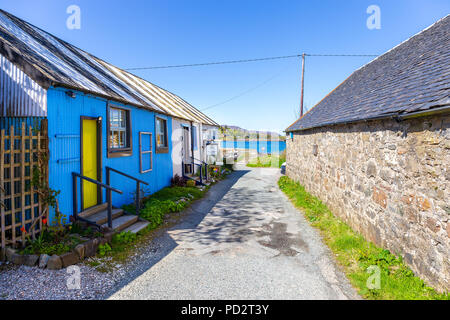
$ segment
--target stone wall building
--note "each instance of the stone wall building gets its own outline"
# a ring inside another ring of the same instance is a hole
[[[440,290],[450,290],[450,72],[450,16],[448,16],[359,69],[301,118],[287,129],[291,137],[287,142],[287,175],[305,186],[308,191],[322,199],[336,215],[343,219],[355,230],[374,243],[402,256],[407,264],[430,285]]]

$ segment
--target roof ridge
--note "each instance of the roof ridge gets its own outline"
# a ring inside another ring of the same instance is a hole
[[[432,30],[438,30],[432,32],[432,36],[436,32],[439,36],[442,31],[439,29],[432,28],[437,26],[445,21],[447,22],[450,18],[450,14],[448,14],[441,18],[432,24],[403,41],[372,60],[355,70],[344,80],[317,103],[310,109],[300,118],[298,119],[285,130],[287,132],[298,130],[301,130],[302,125],[300,124],[297,129],[295,129],[296,125],[301,122],[308,115],[319,106],[325,104],[324,108],[327,110],[320,110],[318,116],[319,117],[324,117],[324,113],[328,112],[333,111],[328,108],[326,101],[329,97],[344,85],[348,84],[348,81],[352,78],[356,77],[356,80],[361,80],[367,82],[367,77],[364,77],[364,70],[371,67],[378,61],[387,62],[392,57],[386,58],[386,56],[398,50],[402,53],[401,51],[404,46],[408,44],[412,44],[409,46],[419,46],[418,42],[413,40],[415,39],[431,29]],[[364,98],[361,96],[365,90],[361,91],[361,88],[356,87],[357,95],[352,98],[348,97],[354,93],[350,92],[347,92],[349,88],[350,89],[355,90],[355,85],[351,83],[346,86],[347,90],[343,89],[337,94],[339,96],[333,96],[331,103],[337,104],[334,100],[338,98],[346,98],[347,101],[341,103],[346,103],[354,104],[354,101],[350,100],[357,98],[360,104],[358,105],[361,109],[361,104],[360,100]],[[379,97],[384,105],[381,107],[387,107],[386,103],[398,102],[396,104],[403,103],[407,103],[407,98],[403,98],[403,100],[396,100],[390,97],[390,100],[384,96]],[[372,99],[378,98],[380,86],[375,83],[369,83],[372,87],[368,90],[370,95],[372,92],[372,97],[369,98]],[[347,108],[342,108],[342,104],[340,106],[340,112],[347,111],[347,114],[343,114],[340,118],[347,117],[349,123],[353,118],[347,109],[352,106],[348,105]],[[397,56],[393,55],[397,62],[403,60],[398,58],[398,54],[396,52]],[[383,65],[376,64],[377,70],[380,68],[382,69]],[[387,80],[383,76],[379,74],[377,78],[382,78],[382,80]],[[438,52],[436,53],[431,50],[430,54],[441,54]],[[318,124],[312,127],[319,127],[323,125]],[[431,38],[432,39],[428,41],[435,41],[432,43],[439,42]],[[407,79],[403,74],[401,80]],[[309,120],[310,116],[306,121],[310,122],[314,120]],[[442,91],[438,94],[446,94]],[[317,118],[316,113],[312,116]],[[438,59],[437,61],[441,61],[443,59]],[[446,44],[445,41],[441,46]],[[442,55],[438,57],[446,57]],[[419,68],[421,66],[413,66]],[[448,24],[444,24],[445,27]],[[441,88],[440,88],[440,90],[445,90]],[[375,98],[374,98],[373,94],[375,94]],[[374,71],[372,67],[372,72]],[[404,85],[404,83],[400,83]]]
[[[362,66],[356,69],[352,74],[363,68],[373,62],[401,46],[402,45],[425,32],[437,24],[450,17],[450,14],[447,14],[447,15],[441,18],[427,27],[423,29],[406,39],[401,42],[390,49],[381,54]]]

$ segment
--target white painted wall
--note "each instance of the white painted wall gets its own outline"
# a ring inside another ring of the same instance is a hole
[[[174,177],[177,173],[180,177],[182,174],[183,149],[183,130],[184,130],[182,125],[190,126],[190,122],[188,121],[173,118],[172,123],[172,151],[173,173]],[[190,146],[190,140],[189,143]]]
[[[189,127],[188,143],[189,147],[188,153],[188,157],[190,160],[192,155],[191,144],[192,135],[191,130],[191,126],[195,126],[197,129],[197,150],[194,150],[194,158],[203,161],[207,162],[208,158],[206,154],[206,141],[211,140],[215,137],[217,140],[218,132],[218,128],[216,127],[204,125],[200,123],[190,123],[190,121],[173,118],[172,125],[172,151],[173,171],[173,175],[177,174],[181,176],[182,172],[182,163],[184,155],[183,129],[183,125]],[[197,160],[196,163],[200,163]]]

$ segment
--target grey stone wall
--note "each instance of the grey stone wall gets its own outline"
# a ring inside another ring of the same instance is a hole
[[[287,141],[287,175],[305,186],[309,192],[317,196],[326,203],[333,213],[344,220],[355,230],[374,243],[402,256],[407,264],[430,285],[440,290],[450,290],[450,114],[399,121],[391,120],[381,120],[314,129],[294,133],[294,138]]]

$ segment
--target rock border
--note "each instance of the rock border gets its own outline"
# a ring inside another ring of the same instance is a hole
[[[98,247],[107,243],[111,245],[112,237],[116,233],[112,231],[104,234],[104,237],[99,237],[91,239],[81,244],[78,244],[72,251],[59,255],[54,255],[50,256],[46,254],[37,255],[35,254],[27,255],[19,254],[17,249],[10,248],[6,248],[6,260],[17,265],[24,265],[32,267],[37,265],[38,267],[42,269],[46,268],[50,270],[58,270],[78,263],[86,258],[96,256]]]

